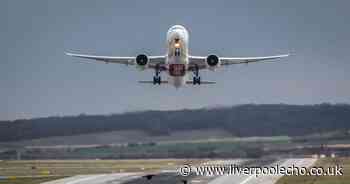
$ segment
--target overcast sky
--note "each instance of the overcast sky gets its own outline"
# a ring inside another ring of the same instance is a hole
[[[95,114],[106,114],[149,109],[159,110],[224,106],[248,103],[268,103],[313,104],[326,102],[335,103],[350,103],[350,98],[350,50],[349,33],[350,1],[346,0],[325,1],[321,0],[295,0],[283,1],[279,0],[191,1],[186,0],[166,1],[138,1],[130,0],[126,1],[64,0],[56,1],[38,0],[34,1],[4,0],[0,2],[0,19],[1,23],[0,50],[2,56],[0,67],[0,120],[60,115]],[[165,53],[165,38],[167,29],[174,24],[182,24],[189,30],[191,55],[206,55],[214,53],[220,56],[259,56],[290,53],[294,55],[277,63],[263,63],[226,67],[213,72],[201,72],[202,78],[219,82],[215,85],[188,87],[177,89],[171,86],[140,85],[136,81],[152,79],[153,71],[140,72],[133,67],[113,64],[83,63],[81,59],[65,56],[64,51],[73,51],[90,54],[133,56],[142,53],[158,55]]]

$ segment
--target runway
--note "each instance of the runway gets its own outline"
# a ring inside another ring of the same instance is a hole
[[[279,178],[283,176],[281,175],[268,175],[270,176],[265,175],[261,175],[257,177],[254,175],[226,175],[224,176],[220,176],[209,182],[208,184],[272,184],[276,183]],[[309,167],[315,163],[316,159],[310,158],[306,158],[304,159],[291,159],[281,160],[277,161],[270,165],[271,166],[276,166],[278,163],[280,167],[281,166],[288,167],[293,165],[297,167]]]
[[[45,184],[143,184],[147,183],[158,184],[165,184],[163,183],[172,184],[177,184],[185,182],[183,181],[188,181],[188,183],[209,183],[207,182],[213,178],[209,177],[200,177],[193,175],[184,177],[178,174],[177,169],[172,169],[168,170],[162,170],[157,173],[153,176],[151,180],[147,180],[144,176],[147,174],[141,172],[139,173],[127,173],[107,174],[85,175],[79,175],[71,177],[53,181],[42,183]],[[222,164],[233,163],[238,164],[244,161],[241,158],[236,160],[221,160],[211,161],[203,164]]]
[[[120,173],[116,174],[108,174],[88,175],[79,175],[71,177],[53,181],[42,183],[43,184],[120,184],[125,182],[129,180],[133,180],[134,179],[139,178],[143,175],[140,173]]]
[[[108,174],[86,175],[79,175],[71,177],[44,183],[42,184],[143,184],[147,183],[158,184],[178,184],[182,183],[186,180],[188,184],[194,183],[203,184],[274,184],[283,175],[259,175],[258,177],[254,175],[235,175],[213,176],[210,177],[206,176],[197,176],[193,174],[185,177],[181,176],[176,172],[161,172],[153,176],[151,180],[147,180],[147,178],[143,177],[146,174],[142,173],[124,173]],[[297,167],[310,167],[315,163],[316,159],[310,158],[304,158],[300,159],[289,159],[277,160],[273,159],[263,160],[237,160],[211,161],[204,164],[215,165],[226,165],[233,164],[245,166],[276,166],[277,164],[280,166],[289,167],[293,165]]]

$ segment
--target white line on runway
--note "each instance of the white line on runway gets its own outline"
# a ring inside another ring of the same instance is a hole
[[[248,181],[254,177],[256,176],[254,175],[252,175],[250,176],[241,182],[240,184],[244,184],[248,182]]]
[[[105,175],[96,175],[98,176],[93,176],[89,177],[76,180],[66,183],[67,184],[76,184],[80,182],[88,181],[89,180],[96,179],[97,178],[107,176]]]

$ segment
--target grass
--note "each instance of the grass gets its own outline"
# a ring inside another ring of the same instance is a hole
[[[5,180],[0,180],[0,184],[37,184],[49,181],[59,179],[63,177],[41,177],[39,178],[21,178]]]
[[[218,143],[224,142],[231,143],[229,142],[236,143],[248,143],[252,142],[255,143],[259,142],[268,143],[290,143],[292,139],[293,138],[291,138],[287,136],[273,136],[269,137],[237,137],[219,138],[199,139],[194,140],[180,141],[162,141],[158,143],[161,144],[167,144],[186,143],[211,143],[220,142]]]
[[[291,142],[289,137],[283,136],[279,137],[260,137],[238,138],[213,138],[204,140],[173,141],[151,142],[136,143],[131,142],[127,144],[113,145],[103,145],[92,147],[85,147],[39,148],[23,149],[21,153],[22,158],[27,159],[105,159],[150,158],[202,158],[225,157],[253,157],[255,153],[259,154],[264,147],[268,150],[284,148]],[[17,154],[14,150],[10,153],[6,153],[0,154],[4,158],[16,159]],[[251,149],[253,149],[261,150],[258,152]]]
[[[171,168],[186,163],[197,163],[201,161],[197,160],[175,159],[151,159],[149,160],[44,160],[22,161],[4,161],[0,162],[0,170],[1,176],[24,176],[47,175],[66,175],[89,174],[107,173],[126,172],[153,171],[155,170]]]
[[[244,140],[247,142],[229,140],[189,142],[176,142],[158,143],[153,145],[147,144],[130,144],[126,146],[103,147],[93,148],[79,148],[65,154],[69,156],[75,158],[128,158],[132,157],[137,158],[170,158],[202,158],[225,157],[254,157],[254,155],[259,155],[262,151],[262,146],[272,149],[275,148],[280,148],[286,145],[288,140],[278,138],[278,139],[258,141],[255,139]],[[45,153],[40,153],[44,155],[45,157]]]
[[[285,176],[278,180],[277,184],[349,184],[350,182],[350,158],[326,158],[322,159],[319,159],[314,166],[320,167],[318,166],[320,166],[324,168],[333,167],[336,165],[342,166],[343,170],[343,176]]]

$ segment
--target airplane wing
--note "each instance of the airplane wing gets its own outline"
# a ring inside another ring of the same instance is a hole
[[[135,65],[136,63],[135,59],[137,58],[135,57],[129,57],[111,56],[104,56],[90,55],[80,54],[66,53],[66,55],[76,57],[87,59],[89,59],[103,62],[108,63],[113,63],[129,65]],[[152,68],[153,67],[154,67],[158,64],[163,65],[161,64],[165,64],[165,56],[148,56],[149,60],[149,64],[148,66]]]
[[[286,54],[284,55],[267,56],[263,57],[219,57],[220,63],[222,65],[227,65],[240,64],[256,62],[268,61],[272,61],[276,59],[287,57],[290,55],[288,54]],[[206,59],[208,57],[198,56],[190,56],[189,59],[189,64],[193,66],[196,65],[201,69],[203,69],[207,68]]]

